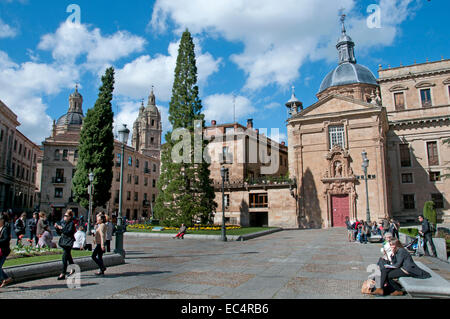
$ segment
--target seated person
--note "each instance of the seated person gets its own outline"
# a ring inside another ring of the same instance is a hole
[[[46,247],[51,248],[57,248],[56,243],[54,243],[52,242],[53,238],[53,236],[50,232],[46,230],[39,239],[38,244],[39,247],[42,248]]]
[[[83,226],[79,226],[77,229],[77,231],[74,236],[75,236],[75,241],[73,245],[73,249],[76,250],[83,250],[85,249],[86,241],[86,233],[84,232],[84,228]]]

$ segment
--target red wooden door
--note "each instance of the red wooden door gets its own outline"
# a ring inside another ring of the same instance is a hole
[[[345,227],[345,217],[350,215],[349,214],[349,196],[347,195],[339,195],[335,196],[332,196],[332,226],[335,227]]]

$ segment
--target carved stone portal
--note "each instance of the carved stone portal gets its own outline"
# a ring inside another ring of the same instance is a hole
[[[326,156],[327,162],[327,166],[324,171],[322,181],[324,184],[324,190],[323,195],[327,202],[328,209],[327,218],[327,227],[333,227],[333,217],[332,196],[348,196],[350,202],[348,215],[350,219],[356,219],[356,200],[357,198],[355,184],[357,180],[350,165],[351,163],[351,159],[348,151],[336,145]]]

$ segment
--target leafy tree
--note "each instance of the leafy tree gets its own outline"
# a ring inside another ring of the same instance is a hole
[[[110,200],[111,196],[110,190],[112,185],[114,152],[113,115],[111,102],[113,97],[114,83],[114,68],[107,68],[105,75],[102,78],[102,85],[99,90],[99,95],[94,107],[88,110],[82,126],[79,147],[79,158],[75,175],[73,179],[73,185],[74,199],[87,209],[89,205],[89,198],[88,189],[89,181],[88,176],[91,171],[95,176],[93,184],[94,187],[93,208],[103,206]]]
[[[174,147],[179,141],[172,141],[172,131],[166,134],[166,143],[162,149],[161,162],[161,174],[158,183],[159,194],[155,206],[155,214],[163,224],[173,226],[183,223],[189,226],[193,224],[194,219],[199,218],[205,224],[218,205],[214,202],[215,193],[211,184],[209,164],[202,159],[201,163],[195,163],[194,152],[190,151],[187,155],[191,161],[175,162],[171,155]],[[184,128],[189,132],[191,148],[194,144],[194,122],[199,120],[203,128],[205,124],[201,101],[199,97],[199,89],[197,85],[197,71],[195,53],[195,47],[190,33],[187,29],[182,36],[179,49],[175,71],[175,78],[172,91],[172,96],[169,108],[169,119],[174,130]],[[202,139],[201,148],[201,155],[207,146],[207,142]]]
[[[423,210],[423,215],[429,222],[433,227],[434,230],[436,230],[437,220],[437,215],[436,211],[434,207],[434,202],[432,201],[429,201],[425,202]]]

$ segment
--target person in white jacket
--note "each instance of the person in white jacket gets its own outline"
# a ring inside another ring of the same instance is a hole
[[[73,245],[73,249],[76,250],[84,250],[84,248],[86,244],[86,233],[84,232],[84,228],[83,226],[79,226],[77,231],[74,236],[75,236],[75,241]]]
[[[106,252],[110,252],[110,246],[112,239],[114,228],[114,226],[112,222],[111,221],[109,216],[105,215],[106,219]]]

